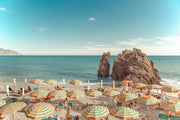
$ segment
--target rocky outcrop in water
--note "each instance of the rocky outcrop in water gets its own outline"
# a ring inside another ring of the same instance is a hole
[[[17,52],[12,50],[4,49],[0,48],[0,55],[23,55]]]
[[[110,54],[111,56],[110,52],[106,52],[108,53],[103,53],[102,57],[99,64],[98,75],[98,77],[109,77],[110,69],[110,65],[109,60]]]
[[[118,54],[118,57],[114,59],[114,62],[111,77],[116,80],[129,80],[133,82],[133,83],[137,83],[139,82],[147,84],[159,84],[160,81],[162,81],[160,77],[157,69],[154,63],[148,59],[148,58],[145,54],[140,51],[142,50],[136,49],[135,48],[131,51],[132,50],[125,50],[120,54]]]

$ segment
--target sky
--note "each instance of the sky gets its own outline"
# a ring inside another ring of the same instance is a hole
[[[180,0],[0,0],[0,48],[15,50],[25,55],[100,55],[104,52],[110,51],[112,55],[116,55],[126,49],[131,49],[136,48],[141,49],[146,55],[180,55]]]

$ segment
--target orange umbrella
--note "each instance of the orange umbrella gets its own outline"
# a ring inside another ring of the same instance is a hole
[[[128,83],[131,83],[133,81],[123,80],[124,81],[119,82],[123,84],[126,83],[127,84],[126,89],[128,92]]]

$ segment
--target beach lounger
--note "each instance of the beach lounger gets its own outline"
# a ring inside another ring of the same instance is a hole
[[[123,106],[122,105],[122,103],[121,102],[117,102],[116,106],[119,107]]]
[[[85,89],[84,92],[87,92],[88,90],[89,89]]]
[[[61,108],[65,107],[64,106],[64,104],[62,103],[58,103],[58,106]]]
[[[171,116],[171,119],[169,120],[180,120],[180,116]]]
[[[37,91],[39,89],[37,88],[33,88],[33,91]]]
[[[73,107],[74,105],[72,103],[68,103],[68,106]]]
[[[160,113],[158,117],[158,120],[168,120],[169,118],[169,116],[164,114],[162,114]]]

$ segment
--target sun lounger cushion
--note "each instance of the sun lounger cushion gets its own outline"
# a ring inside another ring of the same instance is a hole
[[[180,120],[180,117],[178,116],[173,116],[172,115],[171,120]]]
[[[169,118],[169,116],[164,114],[162,114],[160,113],[158,118],[162,120],[168,120]]]
[[[33,92],[34,91],[38,90],[38,88],[33,88]]]
[[[122,105],[122,103],[121,102],[117,102],[116,106],[121,107]]]
[[[68,107],[69,106],[73,107],[74,105],[72,103],[68,103]]]
[[[85,89],[84,92],[87,92],[88,90],[89,89]]]
[[[60,107],[64,107],[64,104],[63,103],[59,103],[58,106]]]

